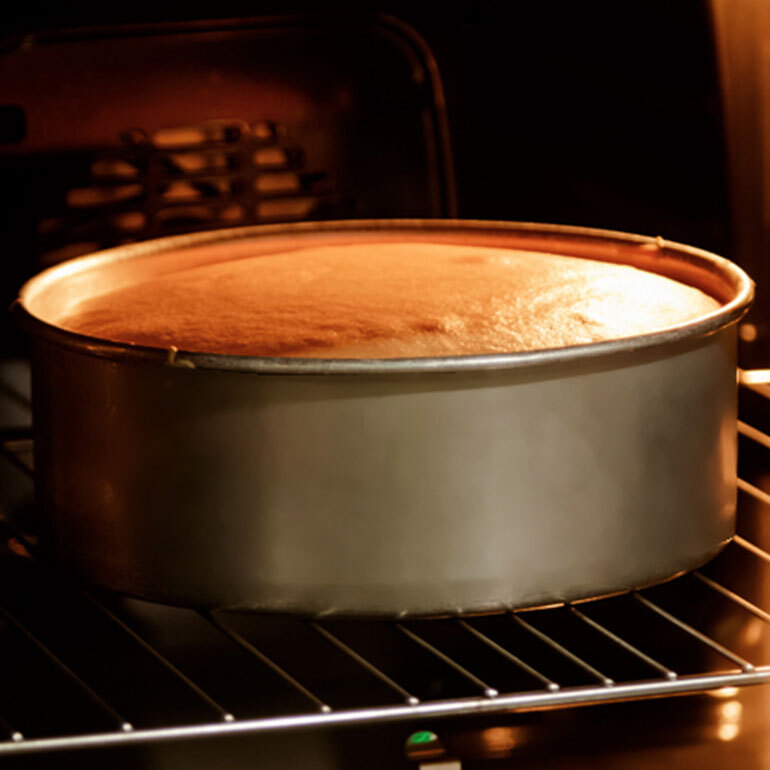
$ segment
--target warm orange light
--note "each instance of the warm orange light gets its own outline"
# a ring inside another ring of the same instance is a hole
[[[730,741],[737,737],[740,731],[740,725],[743,708],[742,704],[736,700],[730,700],[718,705],[719,724],[717,728],[717,735],[720,740],[725,741]]]
[[[730,741],[736,738],[740,731],[738,724],[724,724],[719,726],[717,735],[721,741]]]
[[[740,372],[740,382],[744,384],[765,384],[770,383],[770,369],[754,369],[750,370],[744,370]]]
[[[76,208],[95,206],[129,200],[140,196],[143,191],[142,185],[136,184],[127,185],[81,188],[71,189],[66,196],[66,200],[69,205]]]
[[[301,218],[306,216],[310,213],[317,203],[316,198],[280,198],[260,201],[257,205],[256,211],[258,218],[276,219],[283,218]]]
[[[26,557],[30,555],[24,544],[15,538],[8,539],[8,547],[11,552],[19,556]]]
[[[743,640],[748,646],[752,646],[758,644],[762,637],[764,630],[764,623],[758,618],[754,618],[747,623],[742,633]]]
[[[253,160],[257,166],[283,166],[289,161],[284,150],[278,147],[265,147],[259,149],[254,153]]]
[[[271,173],[269,174],[260,174],[255,181],[255,188],[260,192],[287,192],[299,190],[302,184],[297,173]]]
[[[757,339],[758,333],[756,326],[750,323],[744,323],[739,326],[738,331],[740,339],[746,342],[752,342]]]
[[[493,727],[482,731],[480,736],[483,743],[485,754],[487,756],[502,757],[510,755],[517,742],[516,737],[516,729],[509,727]]]
[[[731,698],[738,694],[738,688],[733,686],[728,686],[716,690],[712,690],[707,693],[713,697],[720,698]]]

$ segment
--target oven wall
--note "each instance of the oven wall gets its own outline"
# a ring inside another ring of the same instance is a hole
[[[663,236],[723,252],[730,252],[722,113],[709,0],[649,0],[644,3],[619,3],[608,0],[509,2],[505,0],[468,0],[451,4],[397,0],[367,0],[363,2],[257,2],[191,3],[182,11],[133,6],[114,8],[106,4],[96,10],[60,9],[31,14],[16,6],[2,22],[6,36],[48,28],[313,13],[331,17],[383,13],[407,22],[425,39],[435,55],[442,77],[450,116],[461,217],[529,220],[613,228]]]

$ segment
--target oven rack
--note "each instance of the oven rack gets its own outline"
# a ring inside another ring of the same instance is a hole
[[[0,755],[121,745],[292,729],[410,720],[420,727],[440,717],[530,710],[678,694],[766,682],[770,677],[770,493],[770,391],[763,374],[748,371],[742,374],[738,535],[719,556],[703,567],[660,586],[604,599],[493,615],[393,621],[306,620],[239,613],[200,613],[85,591],[36,559],[34,539],[12,508],[24,510],[31,497],[31,437],[23,425],[3,431],[2,482],[14,478],[12,501],[2,501],[0,530],[0,666]]]

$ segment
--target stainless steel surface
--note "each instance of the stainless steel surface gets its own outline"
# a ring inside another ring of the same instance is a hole
[[[287,611],[316,616],[358,614],[400,616],[488,610],[572,600],[650,584],[701,564],[719,550],[733,533],[735,488],[735,323],[747,309],[753,291],[749,279],[727,260],[658,239],[566,227],[495,223],[379,221],[286,226],[187,236],[119,249],[54,268],[25,285],[16,311],[32,333],[38,493],[45,514],[45,541],[63,565],[91,582],[129,594],[184,605]],[[588,256],[646,267],[708,289],[725,303],[719,312],[674,329],[625,340],[524,354],[382,361],[310,361],[219,356],[134,348],[83,337],[55,328],[56,317],[74,300],[129,278],[136,260],[162,266],[165,252],[242,239],[255,250],[297,243],[403,238],[497,245]]]
[[[68,749],[125,746],[153,742],[407,720],[439,729],[445,717],[501,714],[505,712],[614,701],[763,683],[770,679],[769,575],[770,509],[763,493],[749,491],[770,481],[765,443],[770,419],[763,417],[762,430],[753,429],[742,446],[742,464],[746,477],[739,508],[740,539],[701,570],[658,587],[618,597],[539,610],[423,621],[306,621],[238,613],[202,613],[119,599],[108,594],[89,595],[36,557],[34,543],[5,519],[1,521],[0,596],[2,648],[16,650],[13,664],[24,681],[39,651],[51,664],[38,664],[38,687],[5,691],[0,709],[4,733],[0,753],[8,755]],[[16,436],[8,453],[22,456],[28,446]],[[86,713],[75,727],[67,723],[69,711]],[[18,468],[18,477],[31,493],[31,476]],[[3,501],[3,516],[14,514]],[[37,704],[30,719],[27,702]],[[154,713],[149,703],[163,704]],[[767,397],[753,390],[748,396]]]

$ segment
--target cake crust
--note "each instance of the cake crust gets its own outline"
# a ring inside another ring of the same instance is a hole
[[[185,351],[236,355],[314,358],[403,358],[491,354],[555,348],[621,338],[658,331],[700,318],[719,309],[719,302],[696,288],[629,266],[554,254],[497,248],[406,241],[317,246],[184,268],[88,299],[58,322],[60,326],[79,333],[116,342]]]

